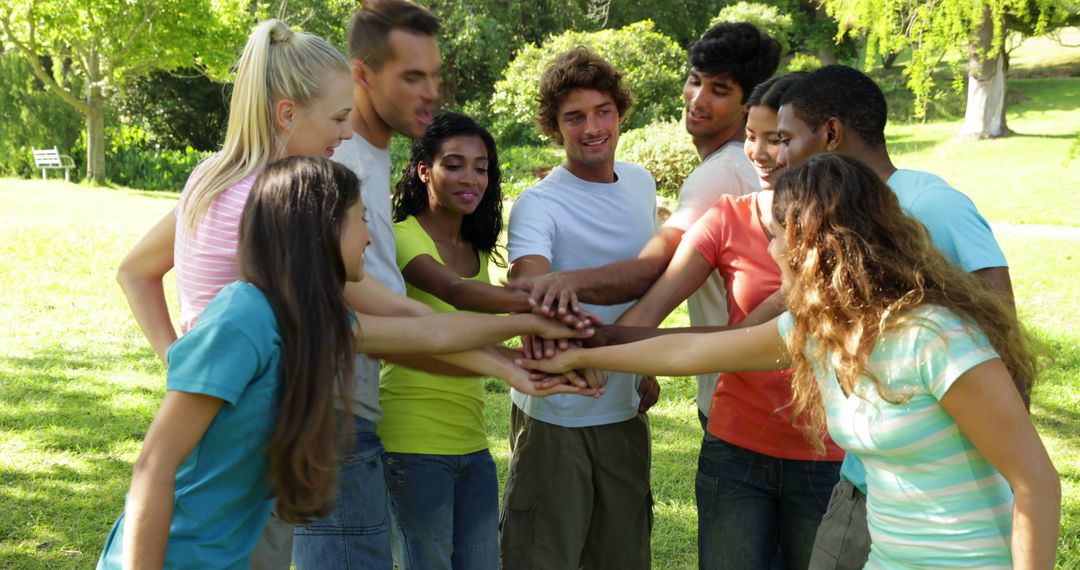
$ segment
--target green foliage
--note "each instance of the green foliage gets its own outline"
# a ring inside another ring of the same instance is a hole
[[[643,167],[651,173],[656,181],[658,193],[665,196],[677,196],[683,180],[699,165],[700,159],[682,122],[678,120],[666,120],[651,123],[644,127],[623,133],[620,137],[617,153],[618,160],[634,163]]]
[[[513,144],[536,144],[542,141],[533,126],[538,107],[537,94],[540,75],[557,55],[578,46],[586,46],[608,60],[616,69],[624,73],[624,82],[634,95],[635,105],[628,114],[623,128],[633,128],[645,125],[655,119],[674,118],[679,113],[681,102],[678,95],[686,67],[686,52],[668,37],[655,31],[653,22],[646,20],[615,30],[604,30],[597,32],[567,32],[550,38],[540,46],[530,45],[521,49],[504,71],[501,80],[496,84],[490,107],[494,120],[489,128],[501,142]]]
[[[822,66],[821,60],[816,56],[803,53],[797,53],[784,66],[785,73],[796,72],[809,72],[817,69]]]
[[[703,34],[710,25],[701,15],[706,14],[714,14],[731,0],[637,0],[633,2],[612,0],[608,3],[607,22],[593,18],[588,23],[601,28],[617,28],[646,19],[655,20],[656,30],[674,39],[679,45],[686,46]],[[603,4],[603,1],[594,1],[593,4]]]
[[[179,150],[160,148],[160,144],[152,144],[149,139],[147,133],[136,125],[122,124],[111,133],[110,148],[106,155],[107,159],[107,174],[110,181],[123,186],[151,190],[181,191],[187,179],[198,163],[213,153],[196,150],[189,146]]]
[[[9,51],[0,54],[0,176],[36,177],[41,172],[34,168],[32,149],[51,148],[55,145],[61,154],[69,154],[74,160],[77,167],[70,172],[73,179],[78,179],[83,168],[83,158],[75,149],[84,125],[82,115],[44,91],[33,75],[28,62],[17,54]]]
[[[561,150],[548,145],[539,146],[508,146],[498,148],[502,178],[502,191],[504,198],[513,198],[542,179],[553,168],[563,162],[564,154]]]
[[[959,55],[961,60],[954,60],[951,84],[955,91],[963,88],[961,61],[968,58],[974,37],[987,17],[994,28],[989,50],[975,52],[980,60],[992,60],[998,56],[1010,29],[1023,34],[1039,34],[1068,22],[1076,10],[1073,0],[946,0],[928,3],[917,0],[905,0],[883,4],[876,0],[822,0],[823,7],[840,23],[837,38],[865,39],[867,66],[872,65],[875,57],[885,57],[910,49],[910,60],[904,70],[909,88],[914,94],[915,117],[924,118],[928,107],[939,91],[934,72],[944,55],[951,53]]]
[[[780,11],[778,7],[762,3],[743,1],[724,7],[714,19],[710,22],[710,26],[720,22],[747,22],[753,24],[761,31],[776,40],[781,45],[781,55],[788,53],[791,48],[791,33],[794,25],[794,21],[791,15]]]
[[[227,124],[230,85],[212,80],[192,68],[174,73],[155,71],[130,83],[116,101],[116,110],[119,115],[142,128],[147,135],[148,141],[169,149],[183,149],[189,146],[201,151],[214,151],[220,148]]]

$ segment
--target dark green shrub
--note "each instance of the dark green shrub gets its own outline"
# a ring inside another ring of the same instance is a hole
[[[175,72],[156,71],[129,84],[116,102],[117,113],[145,130],[151,142],[169,149],[183,149],[189,146],[201,151],[215,151],[220,148],[226,130],[230,89],[228,84],[215,82],[195,70],[179,70]]]
[[[498,140],[505,144],[536,144],[543,141],[533,125],[538,106],[537,95],[539,79],[544,70],[557,55],[578,46],[586,46],[605,58],[618,70],[624,73],[624,80],[636,100],[627,117],[623,129],[640,127],[654,120],[676,118],[681,108],[680,90],[686,70],[686,52],[668,37],[655,31],[653,21],[645,20],[621,28],[589,32],[570,31],[549,38],[540,46],[530,45],[521,49],[503,72],[502,79],[496,84],[490,107],[494,120],[489,127]]]
[[[761,31],[778,42],[781,47],[781,55],[788,53],[791,48],[791,33],[794,23],[791,15],[781,12],[778,7],[758,2],[749,2],[745,0],[722,8],[718,15],[710,22],[710,26],[714,25],[719,22],[746,22],[754,25]]]
[[[625,132],[620,136],[617,152],[617,160],[638,164],[648,170],[656,181],[658,194],[671,197],[677,196],[682,182],[700,162],[697,152],[682,122],[677,120],[652,122],[645,127]]]
[[[502,190],[504,198],[515,198],[524,190],[535,184],[547,174],[551,169],[563,162],[564,154],[562,150],[548,145],[538,146],[505,146],[499,148],[499,157],[502,175]]]
[[[198,163],[213,153],[196,150],[189,146],[181,150],[165,149],[149,143],[147,133],[137,126],[122,123],[116,128],[111,130],[110,147],[106,154],[106,170],[108,179],[115,184],[146,190],[156,190],[181,191],[187,179]]]

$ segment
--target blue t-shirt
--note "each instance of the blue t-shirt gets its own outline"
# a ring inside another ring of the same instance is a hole
[[[251,554],[267,522],[272,504],[266,452],[276,417],[280,367],[280,337],[274,312],[263,293],[250,283],[236,282],[224,288],[205,310],[196,326],[168,349],[167,390],[209,395],[225,402],[190,455],[182,462],[176,473],[174,507],[165,562],[166,568],[248,568]],[[123,560],[123,513],[112,529],[98,563],[98,569],[120,568]]]
[[[948,260],[968,272],[997,267],[1007,267],[1007,262],[986,220],[981,216],[972,200],[936,175],[920,171],[902,169],[897,171],[889,178],[888,183],[905,211],[920,221],[928,230],[934,245]],[[841,477],[856,486],[865,494],[867,490],[865,466],[851,453],[845,457],[841,470]]]

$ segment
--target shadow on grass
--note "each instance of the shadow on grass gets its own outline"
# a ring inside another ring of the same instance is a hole
[[[124,495],[130,481],[130,455],[143,437],[161,398],[161,389],[153,387],[162,370],[151,351],[131,351],[98,345],[90,353],[55,344],[41,347],[29,356],[0,358],[0,444],[3,450],[0,476],[0,532],[0,554],[15,567],[92,567],[108,532],[122,508]],[[138,376],[151,378],[142,382]]]

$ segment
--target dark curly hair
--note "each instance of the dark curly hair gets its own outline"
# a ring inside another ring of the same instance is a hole
[[[710,28],[696,41],[691,44],[688,51],[689,63],[695,71],[708,75],[728,74],[743,89],[743,104],[758,84],[774,74],[779,64],[780,46],[776,40],[761,32],[754,25],[743,22],[720,22]]]
[[[815,131],[831,117],[835,117],[848,128],[856,132],[865,144],[875,148],[885,144],[884,130],[887,122],[887,106],[884,94],[871,78],[856,69],[840,65],[828,65],[812,72],[793,86],[784,95],[780,105],[791,105],[796,117],[805,123],[810,129]]]
[[[579,46],[558,56],[544,72],[540,81],[538,100],[539,104],[537,124],[543,134],[562,144],[562,139],[558,125],[558,111],[561,104],[572,90],[579,89],[592,89],[610,95],[614,101],[620,120],[624,118],[633,103],[632,97],[622,80],[623,74],[617,71],[604,59],[587,48]]]
[[[486,148],[488,163],[488,184],[475,211],[463,217],[461,236],[475,248],[486,253],[498,265],[504,265],[503,257],[497,250],[497,242],[502,229],[501,173],[495,142],[491,134],[467,115],[444,111],[436,114],[422,137],[412,141],[410,161],[403,170],[393,196],[393,220],[397,223],[429,209],[429,198],[427,186],[420,178],[418,168],[420,161],[429,166],[433,165],[444,141],[451,138],[475,136],[482,140]]]

